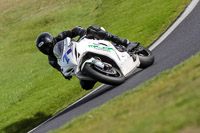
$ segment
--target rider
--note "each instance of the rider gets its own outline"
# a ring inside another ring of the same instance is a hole
[[[128,39],[124,39],[105,31],[104,29],[96,25],[94,25],[89,27],[88,27],[86,31],[82,26],[78,26],[71,30],[61,32],[59,35],[54,38],[52,35],[46,32],[42,33],[37,37],[36,41],[36,45],[40,51],[44,54],[48,55],[48,60],[50,65],[55,68],[62,73],[61,70],[61,69],[57,62],[57,58],[54,56],[53,52],[53,48],[57,42],[62,41],[67,37],[73,38],[77,36],[84,37],[82,36],[86,35],[86,38],[95,39],[93,38],[100,39],[111,41],[117,44],[120,44],[126,47],[128,47],[129,50],[133,49],[138,46],[139,43],[129,42]],[[93,87],[96,82],[97,81],[87,81],[79,80],[81,85],[83,89],[89,89],[93,88]],[[71,76],[66,76],[62,75],[67,79],[69,80],[73,77]]]

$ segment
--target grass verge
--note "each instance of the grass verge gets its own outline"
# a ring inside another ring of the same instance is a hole
[[[26,132],[64,108],[65,107],[89,92],[81,89],[77,79],[74,78],[70,81],[65,80],[60,73],[50,67],[47,61],[47,57],[39,52],[35,46],[35,40],[39,33],[47,31],[56,36],[61,31],[70,29],[78,25],[81,25],[86,28],[89,26],[94,24],[102,26],[112,33],[124,38],[128,38],[129,40],[142,42],[142,45],[147,46],[161,34],[174,20],[191,0],[122,0],[100,0],[96,1],[92,0],[75,0],[71,1],[55,0],[1,0],[0,3],[0,61],[1,59],[0,68],[0,109],[0,132]]]

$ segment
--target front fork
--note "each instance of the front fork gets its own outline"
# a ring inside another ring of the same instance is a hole
[[[81,67],[81,71],[82,71],[85,65],[85,64],[90,63],[88,64],[92,64],[98,67],[103,69],[105,66],[105,64],[99,60],[92,57],[92,58],[89,59],[84,62]]]

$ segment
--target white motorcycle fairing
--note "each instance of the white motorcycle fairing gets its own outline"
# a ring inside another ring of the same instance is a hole
[[[117,66],[121,71],[126,78],[133,70],[134,70],[140,65],[140,61],[138,55],[136,55],[136,59],[134,62],[132,57],[126,52],[119,52],[109,41],[101,40],[97,40],[89,39],[85,38],[79,42],[76,42],[67,37],[64,41],[63,49],[61,52],[63,53],[58,54],[58,52],[55,52],[56,51],[59,44],[57,43],[54,48],[54,53],[58,60],[57,60],[59,65],[60,65],[63,75],[68,76],[75,76],[80,79],[89,80],[94,80],[84,75],[80,72],[86,63],[90,63],[96,65],[102,65],[99,60],[95,59],[98,58],[98,54],[100,56],[105,56],[115,62]],[[94,53],[95,57],[91,57],[85,60],[85,56],[89,53],[93,55]],[[111,62],[106,62],[109,63]]]

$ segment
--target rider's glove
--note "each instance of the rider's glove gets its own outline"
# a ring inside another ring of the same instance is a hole
[[[71,76],[64,76],[66,80],[67,79],[69,80],[73,77]]]
[[[86,34],[86,30],[82,27],[80,26],[75,27],[72,31],[73,32],[80,36],[81,37],[85,35]]]
[[[61,72],[61,74],[64,76],[64,78],[70,80],[73,77],[69,75],[66,76]],[[62,70],[61,70],[62,71]]]

